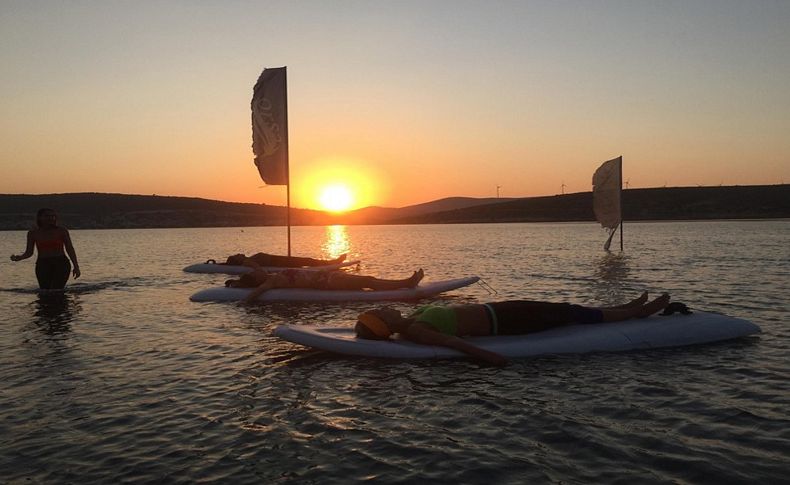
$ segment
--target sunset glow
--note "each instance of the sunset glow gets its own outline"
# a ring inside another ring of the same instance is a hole
[[[467,2],[448,16],[446,2],[347,2],[344,9],[328,2],[164,2],[94,2],[102,7],[76,8],[68,2],[5,2],[0,17],[0,90],[6,94],[0,112],[0,193],[30,194],[84,192],[170,195],[337,211],[369,207],[401,207],[453,196],[486,198],[546,196],[591,191],[591,175],[602,162],[623,155],[623,173],[629,188],[777,184],[790,181],[790,99],[785,81],[790,77],[790,2],[680,2],[670,8],[654,2],[504,2],[494,9],[486,2]],[[251,102],[253,88],[264,67],[287,67],[289,186],[262,184],[251,148]]]
[[[347,210],[353,205],[353,197],[349,188],[344,185],[332,185],[324,188],[321,192],[319,199],[321,205],[323,209],[334,212],[339,212]]]
[[[381,199],[389,193],[387,178],[374,169],[375,162],[340,156],[318,158],[306,161],[301,164],[294,177],[297,182],[292,187],[292,205],[296,207],[337,212],[352,210],[380,203]]]

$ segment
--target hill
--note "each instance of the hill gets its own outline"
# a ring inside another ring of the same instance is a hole
[[[286,225],[286,207],[262,204],[236,203],[197,198],[96,193],[34,195],[16,194],[0,194],[0,230],[24,230],[31,226],[35,212],[42,207],[51,207],[58,211],[64,224],[73,229],[106,228],[225,227]],[[400,208],[370,207],[339,215],[319,211],[292,208],[291,225],[364,224],[410,224],[504,222],[593,221],[592,193],[585,192],[563,195],[514,199],[452,197]],[[737,219],[790,218],[790,185],[630,189],[623,192],[624,218],[628,220]]]
[[[672,220],[790,218],[790,184],[761,186],[687,187],[635,189],[624,190],[622,196],[623,216],[625,220]],[[462,209],[393,219],[391,223],[415,224],[444,223],[499,222],[553,222],[594,221],[592,192],[556,196],[525,198],[497,204],[482,205]]]

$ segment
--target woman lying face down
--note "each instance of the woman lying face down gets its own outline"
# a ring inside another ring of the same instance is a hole
[[[281,288],[300,288],[324,290],[361,290],[382,291],[416,287],[425,275],[421,268],[406,279],[382,279],[370,276],[351,274],[341,270],[320,271],[309,270],[288,269],[280,272],[266,272],[259,269],[243,275],[236,279],[230,279],[225,282],[225,286],[236,288],[255,288],[244,300],[248,303],[253,301],[264,292],[270,289]]]
[[[537,332],[568,324],[593,324],[605,322],[614,322],[646,317],[662,310],[669,304],[670,297],[667,293],[649,302],[646,291],[633,301],[615,307],[589,307],[575,304],[522,300],[514,300],[488,303],[445,306],[432,305],[422,306],[409,316],[403,316],[400,311],[389,308],[375,309],[359,315],[355,330],[358,338],[373,339],[387,339],[396,332],[402,337],[420,344],[445,346],[464,352],[475,358],[497,365],[502,365],[507,361],[503,356],[475,346],[461,337],[500,335],[517,335]]]

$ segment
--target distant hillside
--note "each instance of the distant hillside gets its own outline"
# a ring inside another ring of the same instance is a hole
[[[484,198],[452,197],[437,200],[430,202],[398,208],[369,207],[352,211],[341,216],[336,216],[336,220],[340,220],[345,224],[374,224],[387,223],[395,219],[420,216],[440,212],[458,210],[481,205],[497,204],[518,199],[508,198]]]
[[[95,193],[36,195],[0,194],[0,230],[30,229],[36,210],[44,206],[57,210],[64,225],[73,229],[104,228],[226,227],[286,225],[286,211],[285,207],[262,204],[235,203],[196,198]],[[340,215],[304,209],[291,209],[291,225],[364,224],[420,224],[443,223],[575,221],[593,221],[592,193],[584,193],[515,199],[453,197],[401,208],[371,207]],[[632,189],[622,192],[625,220],[790,218],[790,185]]]
[[[66,226],[74,229],[91,228],[125,228],[261,226],[286,224],[286,211],[284,207],[261,204],[233,203],[197,198],[96,193],[75,193],[69,194],[25,195],[0,195],[0,229],[28,229],[34,221],[34,214],[41,206],[55,209]],[[323,224],[327,216],[323,212],[298,209],[293,209],[291,215],[293,225]]]
[[[623,191],[623,211],[625,220],[670,220],[790,218],[790,185],[785,185],[753,186],[700,187],[633,189]],[[498,204],[482,205],[468,208],[394,219],[390,222],[408,224],[494,222],[547,222],[594,221],[591,192],[519,199]]]

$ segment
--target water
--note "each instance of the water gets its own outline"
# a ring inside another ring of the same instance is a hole
[[[524,298],[615,304],[646,290],[656,294],[666,291],[693,307],[750,319],[763,328],[761,336],[702,346],[623,353],[556,356],[517,360],[502,370],[464,360],[407,362],[338,357],[279,341],[270,334],[279,323],[347,325],[370,303],[237,305],[191,303],[188,295],[221,282],[224,276],[182,273],[183,266],[241,251],[285,252],[285,230],[277,228],[71,231],[84,275],[61,296],[36,293],[32,260],[11,264],[7,255],[23,251],[24,232],[0,233],[0,483],[220,482],[227,483],[347,483],[351,481],[459,483],[777,483],[786,481],[790,448],[789,318],[790,314],[790,220],[627,224],[625,254],[602,252],[603,233],[592,224],[548,224],[298,227],[293,229],[293,254],[332,257],[344,252],[363,260],[362,273],[401,278],[421,266],[430,280],[478,274],[499,292],[493,296],[477,285],[438,298],[443,303]]]

